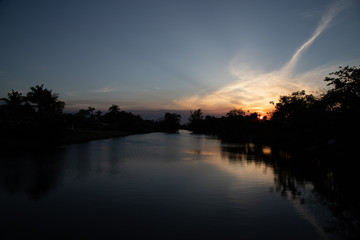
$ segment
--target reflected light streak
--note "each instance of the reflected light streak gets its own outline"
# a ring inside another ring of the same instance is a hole
[[[246,188],[248,182],[264,187],[271,186],[274,182],[274,171],[271,166],[269,172],[267,166],[264,162],[258,163],[247,159],[247,154],[244,154],[243,161],[230,162],[227,157],[222,157],[217,149],[213,151],[209,150],[210,151],[191,150],[185,152],[191,155],[200,155],[204,156],[203,161],[216,167],[228,174],[235,177],[239,180],[239,184],[235,186],[234,192],[238,192],[239,188]],[[312,225],[322,239],[329,239],[329,237],[324,230],[321,223],[312,212],[303,204],[300,201],[289,198],[292,204],[301,217]],[[313,196],[312,188],[313,189],[312,184],[305,184],[302,189],[303,190],[303,194],[309,196],[307,200],[312,201],[309,197]],[[270,155],[272,151],[270,146],[263,146],[262,152],[266,155]],[[195,164],[199,160],[193,160]],[[253,203],[254,199],[249,200]],[[242,166],[246,163],[246,167]],[[322,207],[320,205],[315,207]],[[253,147],[250,144],[249,147]],[[190,158],[186,160],[192,159]]]
[[[257,183],[268,184],[272,184],[274,177],[273,172],[270,174],[266,174],[267,167],[265,163],[260,163],[249,160],[246,158],[247,154],[244,154],[244,161],[230,162],[228,158],[220,155],[218,148],[213,151],[209,150],[208,151],[192,150],[185,152],[191,156],[185,158],[186,161],[195,163],[199,162],[199,158],[197,157],[194,158],[190,155],[201,156],[200,161],[205,162],[216,167],[226,173],[232,176],[236,177],[240,180],[245,181],[256,181]],[[243,165],[246,164],[246,167]]]
[[[263,154],[267,155],[271,155],[271,151],[272,152],[270,147],[266,146],[264,146],[262,150]]]

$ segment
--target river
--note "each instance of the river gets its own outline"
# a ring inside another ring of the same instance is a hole
[[[208,136],[191,134],[181,130],[179,134],[151,133],[68,145],[54,151],[37,154],[1,157],[0,168],[0,239],[7,239],[308,239],[338,239],[335,235],[327,230],[335,220],[328,208],[324,204],[311,181],[292,176],[291,168],[279,168],[277,158],[283,158],[282,162],[290,161],[285,152],[277,151],[276,155],[271,147],[248,144],[229,144]]]

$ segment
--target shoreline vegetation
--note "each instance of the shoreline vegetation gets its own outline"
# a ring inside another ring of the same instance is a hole
[[[360,68],[345,66],[330,74],[324,80],[330,88],[324,93],[315,95],[307,93],[303,90],[291,93],[290,95],[280,96],[277,103],[271,102],[274,106],[275,110],[263,118],[257,113],[246,112],[239,108],[230,110],[224,117],[205,116],[201,109],[191,111],[188,123],[180,126],[181,115],[174,113],[165,112],[163,118],[156,121],[143,119],[140,115],[122,111],[118,105],[113,105],[109,107],[107,112],[95,111],[95,108],[81,109],[73,114],[63,112],[65,103],[59,100],[58,95],[47,89],[42,85],[33,86],[26,95],[13,90],[7,94],[7,97],[1,98],[0,111],[0,144],[5,151],[37,150],[42,151],[49,148],[67,144],[89,141],[99,139],[118,137],[134,134],[156,132],[177,132],[180,128],[188,130],[194,133],[213,135],[225,141],[236,142],[250,142],[279,147],[309,151],[345,151],[357,145],[360,131],[358,120],[360,113]]]

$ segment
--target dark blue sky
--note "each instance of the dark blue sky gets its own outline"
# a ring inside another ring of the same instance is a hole
[[[269,100],[277,100],[279,95],[302,89],[313,90],[325,87],[323,80],[327,73],[336,70],[339,65],[360,65],[360,1],[352,0],[337,1],[317,0],[290,1],[286,0],[232,0],[213,1],[209,0],[157,1],[92,1],[86,0],[38,1],[2,0],[0,6],[0,97],[4,96],[12,89],[25,92],[32,86],[44,83],[46,88],[54,89],[67,104],[66,109],[77,109],[92,106],[103,111],[112,104],[117,104],[123,109],[161,109],[185,110],[201,108],[210,112],[223,112],[235,107],[265,112],[270,107]]]

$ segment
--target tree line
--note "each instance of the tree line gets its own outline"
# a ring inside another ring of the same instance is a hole
[[[12,90],[5,98],[1,98],[0,111],[0,144],[4,149],[25,148],[33,149],[51,146],[57,146],[61,144],[103,138],[119,136],[138,133],[143,133],[156,131],[175,132],[179,130],[181,117],[179,114],[166,112],[162,118],[156,121],[144,120],[140,115],[136,115],[130,112],[122,111],[119,106],[114,104],[108,108],[107,112],[96,111],[93,107],[82,109],[74,113],[64,113],[65,102],[59,100],[59,96],[43,86],[43,84],[30,88],[30,91],[24,95],[20,92]]]
[[[292,93],[288,95],[280,96],[277,103],[271,102],[275,108],[269,118],[260,119],[258,113],[247,113],[240,109],[234,109],[230,111],[224,116],[219,118],[212,116],[204,116],[202,110],[198,109],[190,112],[188,129],[196,133],[203,133],[216,135],[225,140],[251,142],[266,143],[276,145],[297,147],[310,149],[313,148],[325,149],[333,147],[347,147],[354,146],[359,142],[358,138],[360,131],[359,119],[360,113],[360,68],[347,66],[341,68],[337,71],[331,73],[324,80],[329,88],[328,90],[317,94],[308,94],[303,90]]]
[[[219,117],[205,115],[201,109],[190,111],[189,123],[184,126],[180,126],[181,114],[165,112],[163,118],[156,121],[144,120],[141,116],[121,110],[119,106],[114,104],[104,113],[92,107],[81,109],[75,113],[64,113],[65,102],[59,100],[58,95],[41,85],[31,87],[29,92],[25,95],[17,91],[12,90],[6,97],[1,99],[0,112],[0,128],[1,132],[0,141],[1,146],[27,146],[32,147],[47,145],[56,145],[77,140],[83,140],[137,133],[142,133],[158,131],[175,132],[181,127],[196,133],[202,133],[215,135],[223,140],[262,143],[284,146],[284,145],[302,147],[328,147],[333,145],[340,146],[356,144],[360,128],[358,122],[360,107],[360,68],[347,66],[331,73],[324,80],[330,88],[326,91],[318,94],[307,94],[304,90],[295,92],[288,95],[280,96],[277,103],[272,102],[275,109],[268,117],[260,119],[258,113],[245,112],[241,109],[232,109],[225,116]],[[350,141],[349,136],[353,136]]]

